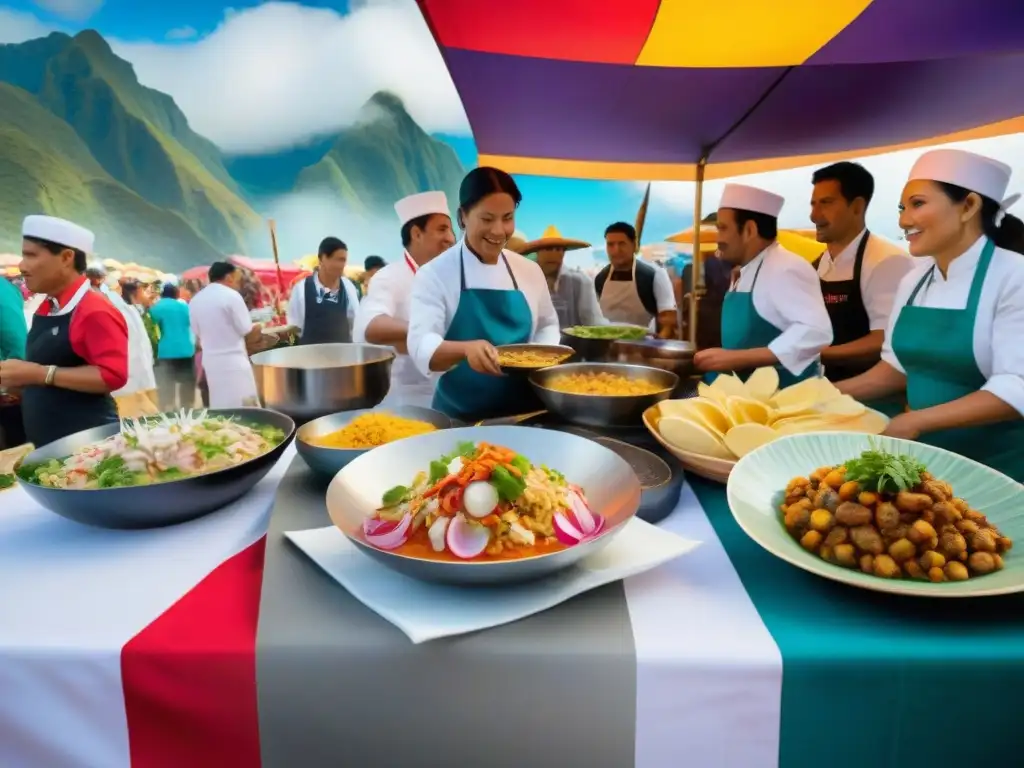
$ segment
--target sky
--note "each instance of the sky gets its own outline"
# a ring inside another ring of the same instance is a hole
[[[174,3],[139,0],[0,0],[0,42],[19,42],[57,30],[73,32],[89,27],[101,31],[116,53],[132,63],[142,83],[172,95],[195,129],[230,154],[258,154],[297,145],[350,124],[360,106],[377,90],[389,89],[401,96],[410,114],[424,129],[451,143],[467,167],[475,164],[476,154],[465,113],[435,44],[413,0],[303,0],[302,4],[235,0],[228,5],[207,0],[179,0]],[[646,184],[519,176],[524,198],[517,225],[531,239],[552,223],[566,236],[600,243],[605,225],[617,220],[633,221]],[[868,215],[871,229],[892,237],[898,236],[896,204],[916,151],[864,159],[863,164],[875,175],[877,193]],[[654,183],[644,242],[656,242],[689,224],[692,218],[693,183]],[[788,199],[780,220],[783,226],[807,227],[811,167],[744,177],[740,181],[774,190]],[[1024,134],[963,145],[1009,163],[1024,178]],[[708,212],[716,205],[724,180],[707,183],[704,198]]]

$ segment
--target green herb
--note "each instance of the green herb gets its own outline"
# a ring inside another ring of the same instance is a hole
[[[12,487],[16,481],[16,476],[12,474],[0,474],[0,489],[4,489]]]
[[[542,469],[550,480],[556,483],[565,484],[565,478],[563,474],[546,466],[542,466]]]
[[[270,444],[275,446],[282,442],[285,436],[283,430],[270,425],[252,425],[251,428]]]
[[[209,460],[219,455],[227,455],[228,440],[219,442],[212,440],[196,440],[195,445],[198,452],[204,459]]]
[[[171,467],[159,471],[158,475],[161,480],[169,481],[183,477],[184,473],[178,467]]]
[[[855,481],[865,490],[883,493],[895,493],[912,489],[921,482],[921,474],[926,470],[926,466],[912,456],[889,453],[871,441],[871,449],[862,453],[860,457],[846,462],[845,479]]]
[[[528,474],[532,467],[532,466],[528,459],[521,455],[516,455],[511,462],[512,466],[518,470],[524,478]]]
[[[647,329],[633,326],[576,326],[564,329],[565,334],[579,338],[613,340],[635,340],[645,337]]]
[[[89,473],[90,477],[96,480],[98,487],[103,488],[125,487],[137,484],[136,474],[129,470],[120,456],[109,456],[97,464]]]
[[[509,502],[513,502],[521,496],[526,488],[526,483],[525,478],[517,477],[506,468],[502,466],[498,466],[493,469],[490,479],[490,482],[495,489],[502,500]]]
[[[41,483],[40,476],[44,474],[54,474],[60,471],[62,463],[55,459],[51,459],[45,461],[33,463],[23,463],[16,471],[17,476],[24,481],[37,485]]]
[[[472,458],[476,453],[476,445],[471,441],[459,442],[454,450],[444,455],[438,459],[431,461],[429,467],[429,484],[434,485],[449,474],[448,468],[451,462],[456,458]]]
[[[384,508],[397,506],[408,498],[410,494],[410,488],[401,485],[398,485],[386,491],[383,495],[382,500],[382,504]]]

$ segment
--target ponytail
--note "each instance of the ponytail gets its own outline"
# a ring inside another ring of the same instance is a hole
[[[996,247],[1024,255],[1024,222],[1018,217],[1008,214],[1003,214],[1000,220],[1001,203],[983,195],[979,195],[982,202],[980,214],[983,234],[991,240]],[[957,203],[963,202],[972,192],[962,187],[944,182],[936,182],[950,199]],[[1000,218],[998,226],[995,222]]]

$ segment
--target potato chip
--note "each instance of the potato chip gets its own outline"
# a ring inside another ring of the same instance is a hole
[[[734,424],[738,425],[748,423],[767,424],[771,411],[768,406],[757,400],[741,397],[729,397],[726,403],[726,408]]]
[[[707,398],[698,397],[685,399],[664,401],[659,404],[659,411],[663,417],[676,416],[693,421],[706,427],[713,433],[720,437],[734,425],[727,411],[715,401]]]
[[[840,427],[843,431],[861,432],[874,435],[883,433],[888,424],[888,418],[878,412],[871,410],[866,410],[860,415],[839,423]]]
[[[754,370],[744,385],[750,397],[762,402],[767,403],[778,390],[780,381],[777,370],[773,367],[764,367]]]
[[[839,395],[839,396],[816,404],[815,409],[822,413],[833,414],[838,416],[851,417],[855,417],[864,414],[866,410],[865,406],[848,395]]]
[[[833,385],[825,379],[819,378],[810,378],[778,391],[770,400],[771,405],[779,409],[795,406],[810,406],[836,398],[840,395]]]
[[[722,373],[717,376],[710,386],[713,391],[729,396],[735,396],[744,397],[748,396],[747,390],[742,380],[733,374],[728,374]]]
[[[847,430],[844,424],[851,422],[849,418],[839,417],[832,414],[817,414],[805,416],[795,417],[775,422],[771,427],[780,434],[786,435],[816,432],[841,431]]]
[[[777,408],[773,409],[769,423],[772,424],[784,419],[808,415],[813,415],[819,412],[817,408],[811,404],[798,404],[781,408]]]
[[[671,445],[680,450],[714,458],[729,459],[735,458],[722,441],[706,428],[692,421],[673,416],[663,418],[659,424],[659,432]]]
[[[769,427],[755,423],[747,423],[736,426],[725,435],[724,442],[726,446],[732,453],[741,458],[748,453],[780,437],[780,433]]]
[[[709,385],[703,382],[699,382],[697,389],[698,397],[718,403],[724,407],[728,395],[721,390],[714,389]]]

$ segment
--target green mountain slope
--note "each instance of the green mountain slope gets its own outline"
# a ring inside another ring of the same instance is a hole
[[[16,87],[0,84],[0,251],[20,252],[20,226],[24,215],[43,212],[87,223],[96,232],[98,253],[104,257],[147,263],[173,272],[217,259],[219,253],[178,214],[152,204],[111,177],[95,159],[87,146],[70,126],[41,105],[28,93]]]

